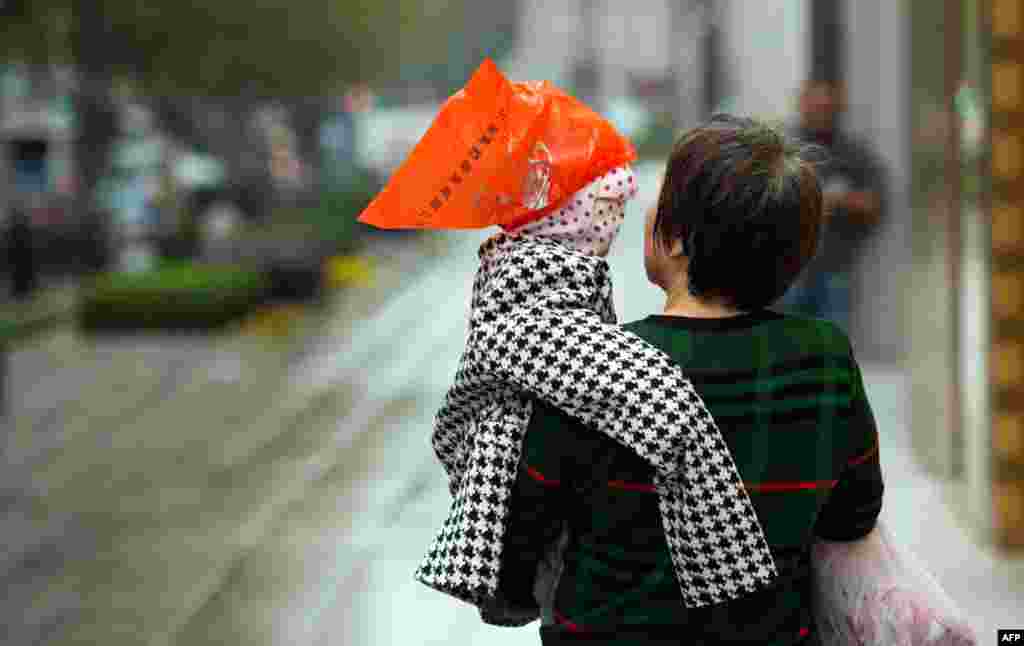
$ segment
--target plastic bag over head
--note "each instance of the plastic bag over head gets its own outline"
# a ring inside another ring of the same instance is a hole
[[[448,98],[433,123],[383,189],[359,217],[359,221],[382,228],[474,229],[497,225],[510,230],[544,216],[564,200],[606,172],[636,159],[635,148],[611,123],[578,100],[545,81],[513,83],[504,77],[490,59],[485,59],[463,89]]]

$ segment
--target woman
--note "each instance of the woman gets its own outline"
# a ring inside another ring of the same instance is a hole
[[[608,265],[604,258],[622,222],[625,202],[637,192],[629,166],[615,168],[592,181],[550,213],[488,239],[479,249],[480,264],[473,287],[467,343],[453,384],[435,418],[431,442],[446,471],[453,500],[448,517],[413,576],[424,584],[477,607],[484,622],[494,625],[526,625],[540,616],[537,604],[519,605],[500,595],[499,584],[509,503],[516,481],[523,439],[532,414],[534,399],[544,402],[630,449],[655,470],[654,481],[661,519],[684,605],[690,609],[733,600],[772,584],[779,572],[727,445],[708,410],[679,366],[658,348],[616,324]]]
[[[658,203],[647,212],[645,227],[645,265],[649,279],[667,293],[664,311],[624,326],[671,357],[683,369],[719,425],[761,523],[780,575],[773,585],[733,601],[692,609],[682,605],[653,492],[651,467],[629,449],[537,401],[526,433],[501,564],[501,594],[517,605],[536,604],[542,613],[541,643],[674,644],[816,644],[811,612],[810,546],[815,540],[852,541],[869,534],[879,515],[883,490],[876,427],[849,340],[839,328],[825,321],[787,316],[766,309],[782,296],[814,254],[822,221],[822,195],[812,167],[801,148],[788,143],[779,131],[752,120],[720,116],[683,136],[669,159]]]

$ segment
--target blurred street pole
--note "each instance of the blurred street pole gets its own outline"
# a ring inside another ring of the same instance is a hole
[[[677,0],[669,2],[670,12],[670,28],[667,35],[676,47],[676,53],[671,59],[671,74],[674,78],[677,97],[672,115],[676,127],[694,127],[704,116],[704,105],[706,90],[706,73],[710,62],[705,55],[705,39],[708,32],[712,10],[710,0]]]
[[[573,72],[577,95],[580,100],[593,107],[601,109],[597,101],[603,98],[598,51],[597,34],[600,14],[594,0],[584,0],[578,3],[580,13],[579,20],[582,31],[582,42],[581,53],[574,66]]]
[[[6,66],[0,64],[0,231],[7,224],[10,201],[10,193],[12,186],[9,149],[5,131],[7,116],[8,100],[6,82]]]
[[[73,214],[77,221],[84,219],[86,213],[97,207],[94,200],[95,189],[109,164],[118,127],[117,113],[113,98],[113,84],[110,71],[106,61],[103,44],[111,27],[97,0],[80,0],[74,4],[74,17],[79,27],[74,32],[72,47],[76,68],[77,81],[74,99],[76,119],[73,149],[74,165],[78,174],[78,189],[74,198]]]
[[[709,1],[705,1],[703,11],[704,32],[702,37],[703,75],[703,118],[708,118],[717,111],[729,92],[731,83],[730,74],[724,55],[725,50],[724,33],[722,29],[721,5],[715,6]]]
[[[844,28],[845,4],[842,0],[812,0],[810,8],[811,28],[811,75],[815,78],[843,82],[845,75],[845,32]]]
[[[0,233],[4,232],[6,227],[10,221],[9,214],[11,203],[10,195],[13,185],[9,143],[5,129],[7,120],[8,97],[7,92],[7,66],[0,62]],[[24,0],[0,0],[0,19],[8,18],[23,9]],[[0,416],[4,410],[4,391],[5,385],[4,374],[6,358],[5,353],[0,348]],[[5,270],[9,260],[5,258],[0,265],[0,269]]]

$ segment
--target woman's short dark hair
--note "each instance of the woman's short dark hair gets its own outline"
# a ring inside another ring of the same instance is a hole
[[[813,164],[821,149],[789,138],[778,128],[751,118],[716,115],[703,125],[684,134],[675,145],[667,165],[653,228],[654,242],[669,250],[679,239],[688,258],[688,289],[692,295],[705,300],[720,300],[743,311],[767,307],[783,295],[816,252],[823,211],[821,188]]]

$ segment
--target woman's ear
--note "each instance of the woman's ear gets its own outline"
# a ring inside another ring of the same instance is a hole
[[[685,256],[685,252],[683,242],[681,239],[677,238],[673,240],[673,241],[668,253],[669,257],[677,258]]]

